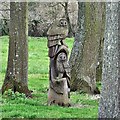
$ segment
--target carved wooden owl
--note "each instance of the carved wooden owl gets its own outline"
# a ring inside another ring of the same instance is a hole
[[[61,19],[58,20],[58,19],[52,24],[48,30],[47,34],[48,36],[48,47],[50,47],[54,46],[58,44],[63,44],[62,40],[64,40],[68,34],[68,27],[67,20],[65,18],[61,18]]]
[[[70,70],[68,63],[68,59],[66,53],[64,52],[62,52],[58,54],[56,61],[56,66],[58,74],[58,77],[62,78],[63,76],[64,78],[64,74],[69,74]]]
[[[64,52],[62,52],[58,54],[57,59],[58,62],[65,62],[67,59],[66,53]]]

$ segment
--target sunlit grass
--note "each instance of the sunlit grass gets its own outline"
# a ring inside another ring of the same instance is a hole
[[[67,107],[52,106],[48,106],[47,103],[47,92],[49,84],[48,76],[48,72],[49,60],[48,56],[47,39],[45,38],[35,38],[29,37],[29,66],[28,73],[29,71],[28,79],[29,89],[34,91],[33,92],[33,98],[31,99],[27,99],[24,94],[16,93],[11,92],[10,90],[3,95],[2,104],[2,116],[5,118],[55,118],[97,118],[98,106],[98,100],[91,99],[91,96],[86,94],[81,94],[78,92],[72,92],[71,95],[71,101],[72,107],[67,108]],[[0,42],[2,42],[2,69],[0,75],[0,85],[2,85],[4,79],[7,62],[8,46],[8,38],[9,37],[5,36],[4,37],[0,37]],[[66,42],[70,49],[72,48],[73,43],[73,39],[67,39]]]

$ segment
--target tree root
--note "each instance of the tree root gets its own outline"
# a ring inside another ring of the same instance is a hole
[[[15,81],[12,80],[8,80],[10,81],[4,82],[4,83],[1,90],[2,94],[3,95],[5,91],[9,90],[7,89],[11,89],[15,92],[14,93],[16,92],[23,93],[25,94],[27,98],[32,98],[32,92],[34,91],[29,90],[28,87],[29,86],[27,86],[22,83],[18,82],[14,80]]]

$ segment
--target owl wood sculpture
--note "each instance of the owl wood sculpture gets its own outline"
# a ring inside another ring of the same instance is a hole
[[[55,57],[53,56],[57,53],[55,53],[58,47],[58,45],[64,45],[63,39],[64,41],[68,34],[68,26],[67,22],[65,18],[60,18],[62,19],[56,19],[56,21],[52,24],[48,30],[47,34],[48,40],[49,55],[49,57]]]
[[[68,34],[68,27],[66,19],[62,18],[63,19],[56,20],[50,27],[47,33],[48,40],[48,44],[49,52],[48,54],[50,58],[49,75],[49,83],[48,99],[48,103],[49,105],[56,104],[62,106],[68,106],[70,105],[69,101],[70,102],[70,68],[68,64],[68,53],[69,55],[68,47],[64,44],[63,39],[64,41]]]

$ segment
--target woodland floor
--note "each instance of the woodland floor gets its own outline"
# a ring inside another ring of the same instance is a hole
[[[29,76],[28,74],[29,82],[29,89],[34,91],[33,92],[33,98],[31,99],[27,99],[24,94],[18,94],[20,93],[13,94],[10,89],[9,91],[8,91],[1,97],[0,102],[3,105],[0,105],[2,112],[2,117],[5,118],[97,118],[98,108],[98,99],[94,99],[93,96],[78,92],[71,92],[71,101],[72,107],[67,108],[69,107],[49,106],[47,104],[47,96],[48,82],[49,84],[48,77],[48,72],[49,60],[48,56],[47,39],[45,38],[37,38],[29,37]],[[4,79],[7,62],[8,46],[8,36],[2,36],[4,37],[0,37],[0,63],[2,62],[1,66],[0,67],[0,85],[1,87]],[[73,39],[67,39],[66,42],[70,49],[72,48],[73,43]]]

